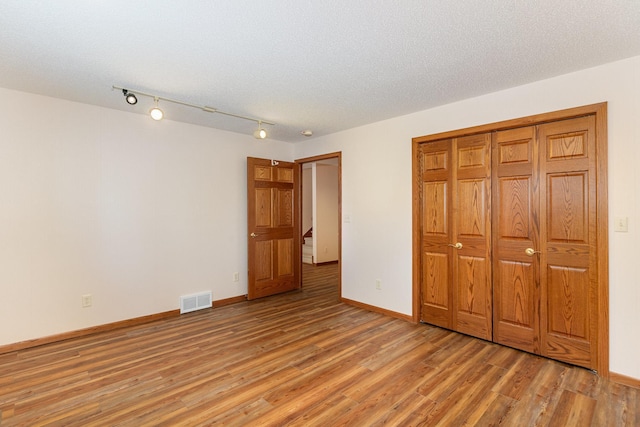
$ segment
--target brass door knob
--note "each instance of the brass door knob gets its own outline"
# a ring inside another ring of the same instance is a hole
[[[537,253],[540,253],[540,251],[537,251],[532,248],[526,248],[525,250],[525,254],[529,256],[532,256]]]
[[[449,244],[447,245],[456,249],[462,249],[463,246],[462,243],[458,242],[454,244]]]

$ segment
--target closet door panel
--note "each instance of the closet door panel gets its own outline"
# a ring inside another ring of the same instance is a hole
[[[547,237],[550,242],[584,244],[588,244],[589,238],[589,231],[588,227],[589,213],[588,173],[583,171],[567,172],[560,174],[548,174],[547,179]]]
[[[448,236],[448,220],[447,216],[448,204],[448,183],[445,181],[424,182],[423,193],[423,231],[424,235],[432,239],[440,237],[442,238]]]
[[[535,292],[534,279],[535,275],[532,263],[525,261],[502,260],[497,263],[495,275],[496,277],[494,291],[495,299],[494,303],[495,317],[500,320],[496,324],[496,330],[495,334],[496,342],[506,343],[510,346],[531,352],[535,352],[534,335],[538,321],[534,308],[535,304],[534,298]]]
[[[491,222],[490,218],[491,206],[491,134],[478,134],[455,139],[455,150],[453,159],[455,179],[453,193],[455,200],[454,224],[453,231],[455,243],[461,244],[460,248],[452,248],[453,256],[453,283],[455,295],[454,330],[488,340],[492,340],[492,306],[490,249]]]
[[[486,339],[491,339],[491,325],[490,321],[492,314],[491,289],[487,284],[487,272],[491,267],[486,257],[459,256],[457,260],[457,284],[456,288],[457,304],[457,330],[464,333]]]
[[[450,283],[452,279],[452,271],[451,248],[447,245],[453,238],[451,234],[451,217],[453,209],[451,198],[451,176],[452,140],[445,140],[422,145],[420,151],[421,171],[421,196],[422,200],[421,213],[421,290],[421,321],[449,329],[453,328],[453,287]]]
[[[448,255],[440,253],[424,252],[422,262],[423,269],[422,286],[422,320],[440,327],[450,328],[451,311],[450,306],[449,265]]]
[[[459,237],[470,238],[474,238],[483,243],[487,237],[488,209],[488,199],[485,178],[469,180],[459,180],[457,187],[457,210],[463,214],[457,216],[457,233]]]
[[[501,221],[497,230],[501,239],[513,242],[521,241],[525,245],[532,241],[531,231],[532,231],[530,214],[531,210],[531,194],[532,184],[530,176],[504,176],[499,178],[498,185],[499,198],[498,215],[503,218],[509,218],[509,221]]]
[[[527,249],[538,247],[538,206],[539,202],[538,179],[538,146],[535,136],[535,127],[518,128],[494,133],[493,152],[493,227],[495,231],[493,237],[494,250],[493,254],[494,272],[493,289],[494,311],[494,341],[502,344],[534,353],[539,352],[539,311],[538,307],[540,279],[538,258],[527,255]]]
[[[541,296],[540,306],[541,342],[541,355],[593,369],[597,368],[597,335],[598,291],[596,225],[596,191],[595,120],[593,116],[579,118],[539,125],[539,138],[542,152],[540,169],[541,177],[541,217],[547,219],[542,224],[540,232]]]

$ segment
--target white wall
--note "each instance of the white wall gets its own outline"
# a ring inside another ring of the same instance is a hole
[[[635,243],[640,241],[640,176],[638,172],[640,161],[640,56],[625,60],[471,99],[296,144],[294,157],[302,158],[338,151],[342,152],[342,198],[343,218],[348,215],[350,222],[343,222],[342,263],[343,274],[342,289],[344,297],[405,314],[412,313],[412,222],[411,139],[415,137],[600,102],[608,101],[609,203],[610,224],[616,216],[629,217],[629,233],[615,233],[610,225],[610,369],[614,372],[640,379],[640,343],[636,330],[640,320],[640,270]],[[382,290],[375,290],[376,279],[381,280]]]
[[[324,263],[338,260],[339,249],[339,219],[338,188],[339,184],[338,179],[338,167],[336,166],[317,163],[315,169],[315,187],[314,210],[315,214],[314,223],[314,263]]]
[[[169,121],[155,122],[146,116],[106,109],[8,90],[0,89],[0,345],[27,340],[179,308],[179,295],[212,289],[214,301],[247,293],[246,198],[246,156],[292,160],[292,145],[274,141],[258,141],[252,137]],[[81,308],[82,294],[93,294],[93,307]],[[240,283],[233,282],[233,272],[240,272]]]

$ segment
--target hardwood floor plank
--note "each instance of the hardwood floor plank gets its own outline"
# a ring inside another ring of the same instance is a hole
[[[527,354],[521,353],[512,366],[504,376],[494,387],[493,391],[512,398],[513,399],[519,400],[524,392],[529,389],[529,387],[534,378],[539,374],[541,365],[545,362],[542,358],[533,358]]]
[[[378,426],[416,426],[423,425],[430,412],[433,411],[437,403],[429,399],[418,393],[407,393],[405,397],[389,408],[385,414],[377,420],[372,422],[371,427]]]
[[[270,426],[406,426],[461,425],[548,426],[553,425],[640,426],[640,390],[603,380],[590,371],[556,362],[432,326],[414,324],[342,303],[337,292],[337,265],[304,268],[305,284],[300,291],[204,310],[143,325],[137,325],[0,355],[0,427],[51,425],[78,426]]]
[[[469,425],[473,425],[478,427],[491,426],[508,426],[509,424],[505,421],[518,402],[513,399],[493,392],[490,396],[490,403],[486,406],[483,401],[483,410],[481,415],[474,424],[466,423]],[[522,421],[520,425],[525,426],[526,424]]]
[[[509,413],[505,419],[505,425],[512,425],[535,426],[547,426],[551,419],[554,410],[559,400],[563,389],[562,384],[569,368],[563,364],[549,360],[544,360],[544,362],[540,367],[540,371],[527,388],[520,399],[515,401],[514,405],[510,408]]]
[[[412,352],[407,354],[395,361],[393,370],[380,368],[372,371],[370,375],[365,379],[343,390],[342,393],[346,396],[354,400],[361,402],[371,398],[372,394],[380,395],[391,392],[397,384],[401,384],[405,388],[406,376],[416,376],[419,372],[421,381],[430,372],[434,371],[434,368],[421,363],[434,348],[430,343],[425,343],[419,348],[412,348]]]
[[[350,412],[335,420],[335,425],[372,425],[381,421],[396,416],[391,409],[397,407],[412,395],[419,395],[416,390],[422,380],[422,377],[434,369],[422,363],[411,362],[403,365],[402,371],[397,371],[393,381],[389,382],[388,378],[381,376],[376,377],[376,381],[371,384],[367,389],[357,388],[358,394],[354,396],[360,404]],[[344,393],[349,394],[349,388]]]
[[[231,410],[235,410],[238,406],[243,407],[248,405],[259,398],[271,388],[275,384],[288,381],[299,375],[299,371],[295,368],[287,367],[278,371],[262,377],[254,379],[253,381],[242,378],[238,379],[217,393],[212,395],[208,393],[204,395],[191,395],[188,401],[183,400],[188,407],[190,416],[186,420],[183,415],[165,420],[170,425],[177,425],[182,422],[188,421],[190,423],[202,423],[213,420]],[[197,404],[192,404],[195,397]]]
[[[567,390],[563,390],[560,399],[549,424],[550,427],[585,426],[591,425],[596,401],[584,395]]]
[[[332,375],[331,378],[315,379],[305,391],[296,394],[295,398],[284,401],[280,401],[276,404],[272,403],[275,408],[260,419],[261,426],[276,426],[285,425],[321,404],[333,394],[334,390],[343,388],[345,385],[360,381],[370,374],[370,370],[356,365],[350,366],[342,368],[340,373]]]
[[[359,403],[348,398],[340,394],[331,394],[328,398],[318,403],[315,407],[309,408],[309,410],[302,414],[297,418],[291,420],[289,426],[318,427],[331,426],[335,425],[335,420],[340,418],[344,414],[348,413],[356,408]]]
[[[487,409],[500,394],[491,391],[493,385],[503,377],[504,373],[504,369],[489,365],[485,365],[484,367],[480,367],[473,376],[469,378],[457,392],[461,398],[448,410],[446,415],[440,420],[440,424],[445,425],[475,425]]]

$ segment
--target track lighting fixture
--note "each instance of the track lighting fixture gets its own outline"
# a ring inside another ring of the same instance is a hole
[[[135,105],[137,102],[138,101],[136,95],[132,93],[129,93],[127,89],[122,89],[123,94],[125,97],[126,102],[131,105]]]
[[[128,89],[116,86],[112,86],[112,89],[121,90],[128,104],[133,105],[137,103],[137,96],[144,96],[153,98],[155,105],[149,112],[149,113],[154,120],[162,120],[164,116],[164,112],[158,107],[159,100],[182,105],[184,106],[196,108],[209,113],[215,113],[233,117],[258,123],[258,129],[253,134],[256,139],[264,139],[268,136],[266,130],[262,128],[262,124],[275,125],[275,123],[255,118],[227,112],[208,106],[201,106],[173,99],[158,96],[137,90],[133,90],[134,94]]]
[[[152,119],[158,121],[163,119],[164,115],[163,111],[158,107],[158,97],[154,97],[155,106],[149,112]]]
[[[258,128],[255,132],[254,130],[253,136],[257,139],[264,139],[267,137],[267,133],[266,130],[261,127],[262,123],[262,121],[260,121],[258,122],[259,126]]]

